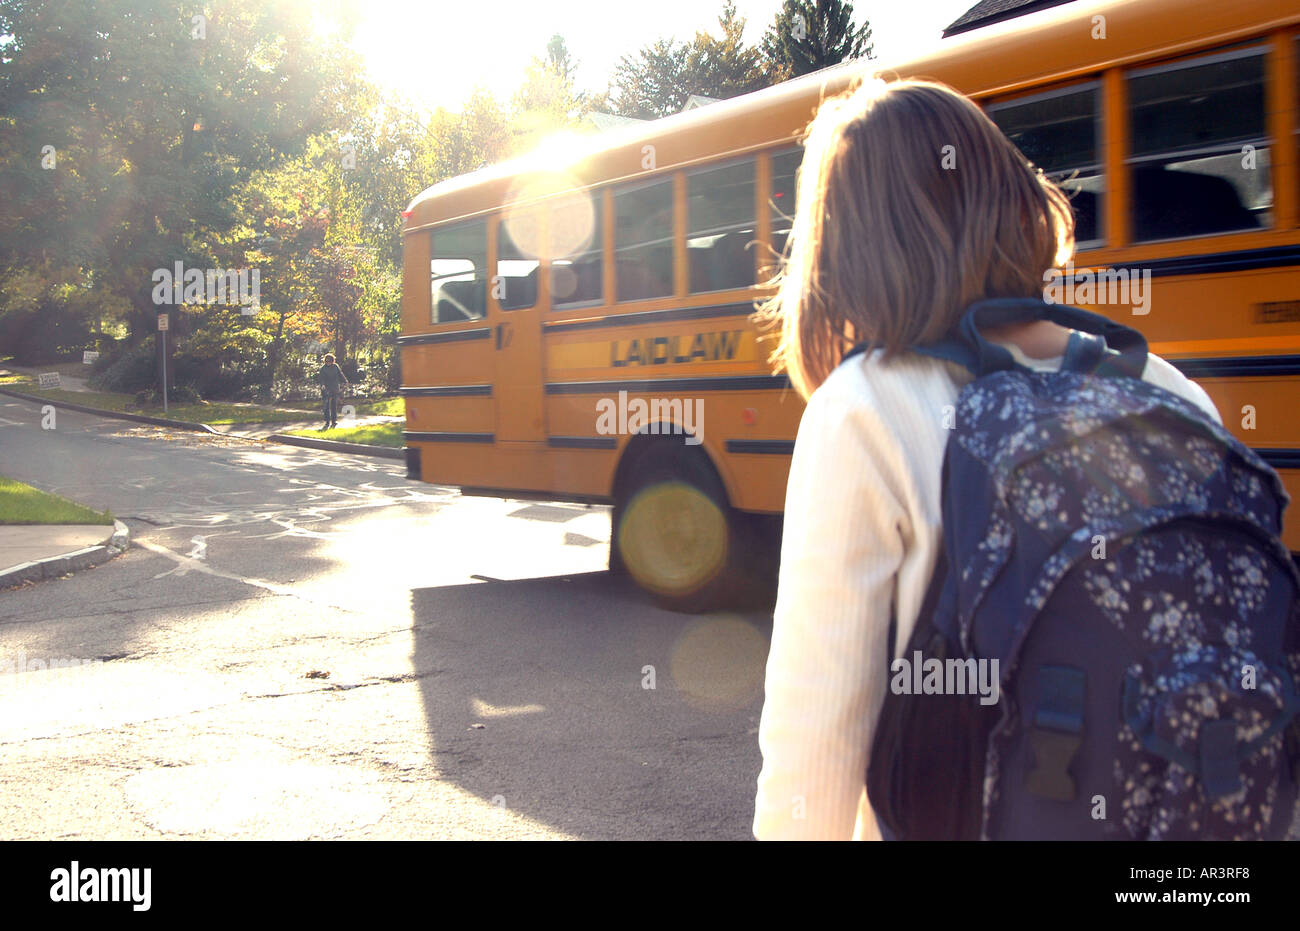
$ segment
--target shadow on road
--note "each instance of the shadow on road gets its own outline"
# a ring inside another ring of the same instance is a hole
[[[434,760],[440,776],[498,806],[579,838],[749,838],[755,780],[761,763],[756,734],[771,621],[770,612],[689,616],[660,610],[620,577],[599,572],[516,581],[489,582],[412,590],[413,664],[420,679]]]

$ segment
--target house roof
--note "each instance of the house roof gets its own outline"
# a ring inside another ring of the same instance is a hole
[[[640,119],[615,115],[596,111],[589,112],[586,118],[597,130],[602,131],[616,129],[646,121]]]
[[[1063,4],[1071,0],[980,0],[944,30],[942,36],[946,38],[994,23],[1000,22],[1023,15]]]
[[[719,98],[715,98],[694,94],[690,94],[680,112],[684,112],[693,109],[719,102]]]

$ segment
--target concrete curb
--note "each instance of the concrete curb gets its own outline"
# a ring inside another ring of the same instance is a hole
[[[0,393],[31,402],[50,405],[105,417],[179,429],[216,434],[220,433],[206,424],[188,422],[108,410],[86,406],[62,400],[56,400],[28,394],[4,387],[0,387]]]
[[[115,520],[113,532],[102,544],[43,559],[22,564],[0,572],[0,589],[57,577],[104,563],[125,551],[129,545],[129,529],[124,523]]]
[[[266,439],[273,442],[325,451],[339,452],[399,460],[405,457],[404,448],[387,447],[365,444],[350,443],[283,434],[271,434]]]

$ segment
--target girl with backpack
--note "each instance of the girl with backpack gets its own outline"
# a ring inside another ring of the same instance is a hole
[[[1066,195],[1031,164],[974,103],[942,84],[912,81],[868,82],[822,105],[809,129],[799,178],[793,234],[776,294],[765,310],[782,328],[777,360],[806,401],[789,475],[779,581],[759,738],[762,754],[753,831],[759,839],[878,839],[881,833],[866,788],[870,752],[891,677],[891,662],[907,649],[944,548],[942,469],[961,390],[973,380],[971,370],[955,361],[916,351],[951,337],[971,305],[991,299],[1019,299],[1018,307],[1041,303],[1048,272],[1073,254],[1073,218]],[[1047,319],[1016,319],[1014,313],[982,331],[984,342],[1028,372],[1055,372],[1081,335]],[[1135,375],[1188,403],[1198,418],[1220,425],[1219,415],[1203,390],[1162,359],[1147,355],[1142,341]],[[1111,798],[1111,824],[1121,819],[1119,794]]]

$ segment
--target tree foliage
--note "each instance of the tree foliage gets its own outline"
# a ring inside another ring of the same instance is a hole
[[[313,0],[210,0],[200,7],[173,0],[0,0],[0,356],[41,364],[91,348],[104,350],[95,378],[122,391],[152,388],[157,371],[155,314],[170,309],[176,383],[213,397],[264,397],[304,386],[316,356],[330,350],[352,374],[359,369],[390,387],[395,384],[400,306],[402,210],[426,187],[526,151],[553,133],[580,129],[593,108],[645,119],[678,112],[692,93],[725,99],[769,85],[783,73],[760,48],[743,44],[745,21],[726,0],[715,30],[698,32],[689,42],[661,39],[622,59],[609,90],[593,95],[577,87],[578,63],[560,34],[540,43],[518,91],[502,102],[480,87],[459,108],[426,109],[369,85],[348,42],[357,5],[340,4],[339,32],[325,35],[313,27]],[[261,284],[256,306],[202,298],[175,308],[156,305],[154,273],[180,262],[186,270],[257,270]],[[826,48],[859,55],[869,31],[864,24],[849,44],[827,40]],[[837,3],[826,34],[852,29]]]
[[[853,4],[848,0],[784,0],[783,6],[761,40],[761,53],[773,72],[782,80],[810,73],[848,60],[872,57],[871,26],[864,20],[860,27],[853,27]]]
[[[742,38],[746,20],[737,15],[733,0],[726,0],[718,21],[721,35],[699,31],[691,42],[660,39],[621,59],[615,72],[609,97],[610,110],[617,115],[645,119],[652,119],[679,112],[691,94],[724,99],[760,89],[775,82],[774,76],[765,68],[760,50],[744,45]]]
[[[0,149],[5,167],[0,173],[0,247],[6,272],[37,270],[49,285],[91,286],[119,297],[129,310],[127,323],[135,334],[153,328],[152,271],[180,260],[188,266],[207,266],[212,242],[237,223],[230,210],[233,193],[253,165],[270,168],[299,151],[311,135],[344,125],[356,65],[337,47],[322,47],[311,35],[307,0],[268,4],[250,0],[219,0],[206,15],[169,0],[107,0],[92,4],[52,0],[46,3],[6,4],[2,29],[9,37],[0,89]]]

